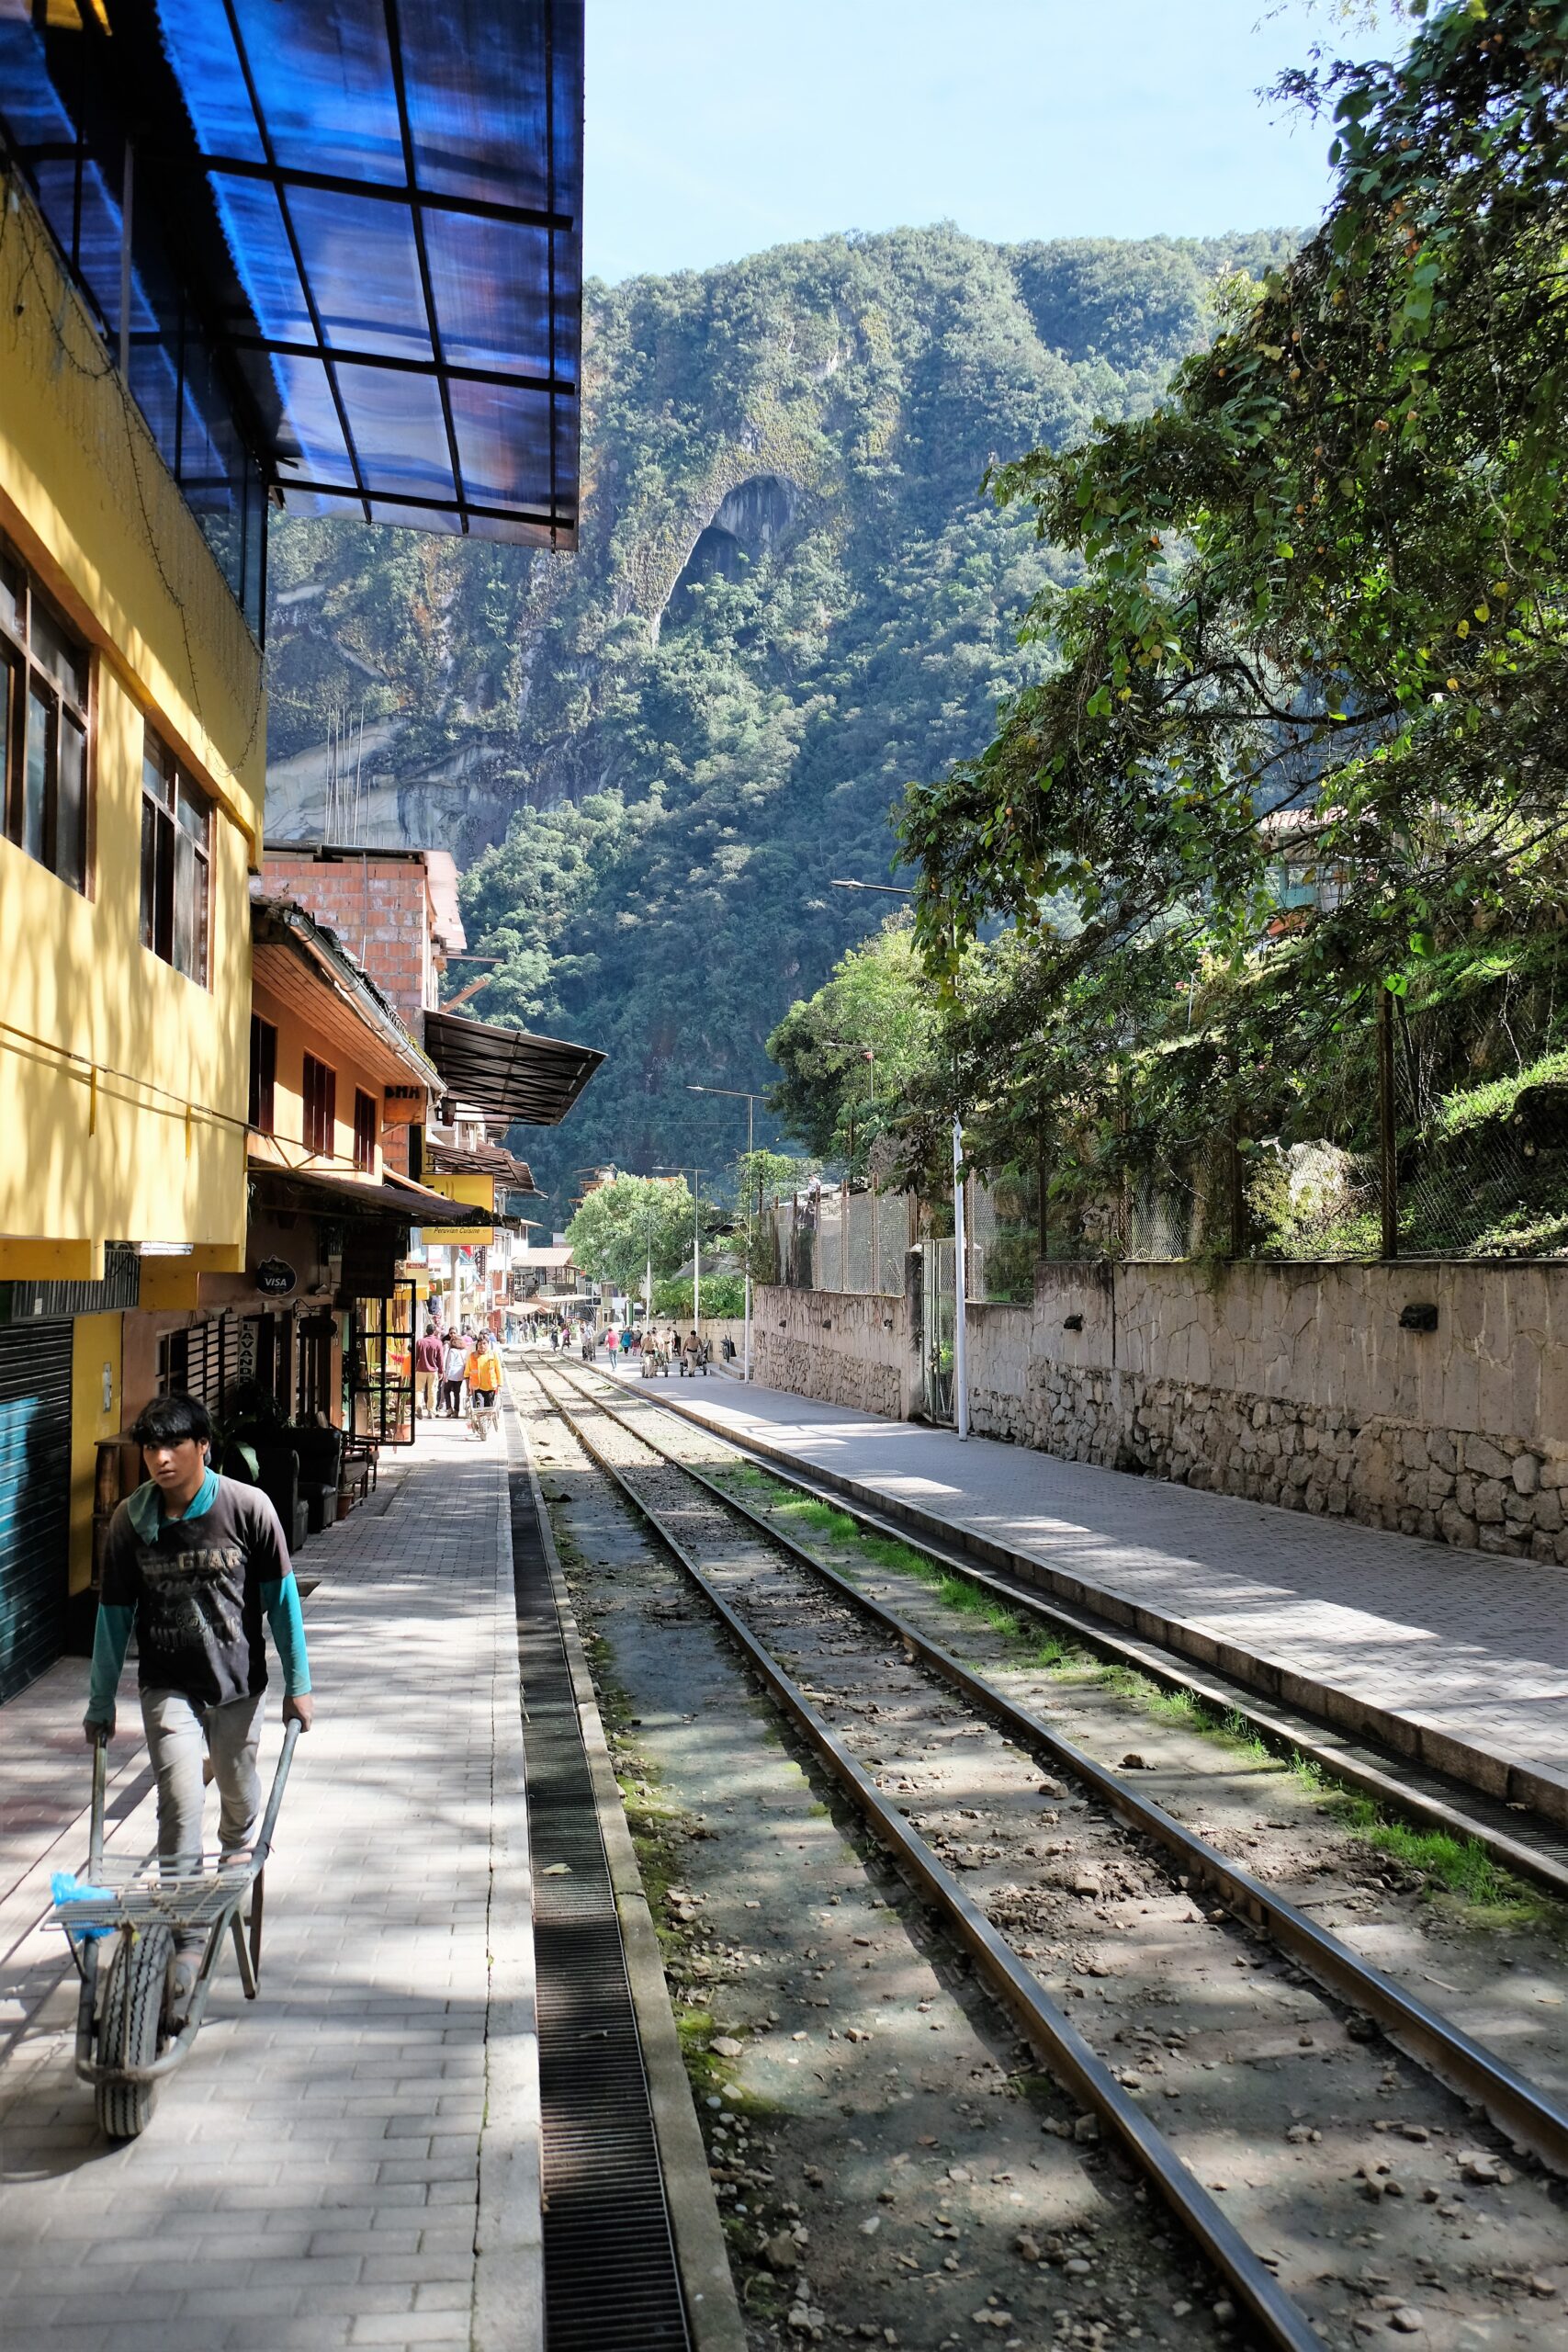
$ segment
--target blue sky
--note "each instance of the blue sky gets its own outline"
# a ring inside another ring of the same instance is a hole
[[[1329,192],[1325,129],[1274,111],[1256,95],[1286,65],[1305,62],[1314,42],[1364,55],[1396,42],[1390,6],[1378,27],[1343,21],[1330,0],[588,0],[585,263],[589,273],[614,282],[637,272],[700,268],[793,239],[951,219],[970,232],[998,240],[1084,235],[1202,234],[1311,222]]]

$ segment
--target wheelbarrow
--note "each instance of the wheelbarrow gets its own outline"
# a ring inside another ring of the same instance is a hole
[[[265,1867],[301,1725],[289,1722],[256,1840],[243,1860],[225,1860],[215,1855],[165,1863],[159,1856],[106,1860],[103,1851],[107,1739],[96,1740],[89,1855],[85,1881],[56,1874],[54,1923],[64,1930],[80,1980],[74,2062],[77,2077],[94,2087],[98,2125],[108,2137],[124,2141],[139,2136],[151,2120],[161,2083],[188,2058],[204,2017],[216,1965],[227,1937],[231,1940],[245,1998],[257,1997],[261,1959]],[[183,2017],[170,2013],[176,1943],[197,1933],[204,1938],[199,1965]],[[111,1946],[102,1964],[99,1946]]]

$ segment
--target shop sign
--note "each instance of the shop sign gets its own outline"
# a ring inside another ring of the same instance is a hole
[[[280,1258],[273,1257],[261,1262],[255,1270],[254,1280],[256,1290],[264,1295],[282,1297],[291,1295],[297,1287],[297,1275],[294,1268]]]

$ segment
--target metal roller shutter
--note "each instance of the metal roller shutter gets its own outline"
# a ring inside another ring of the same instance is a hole
[[[68,1576],[73,1326],[68,1320],[0,1328],[0,1702],[15,1695],[62,1655],[65,1643]]]

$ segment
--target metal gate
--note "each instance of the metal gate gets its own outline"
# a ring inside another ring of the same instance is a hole
[[[0,1329],[0,1702],[14,1696],[62,1655],[65,1640],[68,1585],[73,1324],[64,1319]]]
[[[955,1261],[953,1238],[928,1238],[923,1246],[923,1327],[926,1413],[931,1421],[951,1425],[953,1419],[953,1372],[955,1321]]]
[[[390,1445],[412,1444],[414,1437],[413,1351],[417,1321],[416,1284],[412,1278],[396,1283],[386,1296],[357,1299],[355,1305],[356,1333],[353,1388],[353,1427],[355,1434],[367,1435]]]

